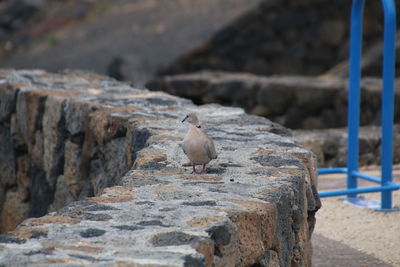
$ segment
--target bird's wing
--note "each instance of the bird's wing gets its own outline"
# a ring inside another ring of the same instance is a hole
[[[186,156],[187,154],[187,153],[185,149],[185,143],[183,143],[182,146],[181,146],[183,151]]]
[[[208,159],[216,159],[217,157],[217,155],[215,147],[213,141],[210,139],[208,139],[204,144],[204,148],[206,152],[208,157],[210,158]]]

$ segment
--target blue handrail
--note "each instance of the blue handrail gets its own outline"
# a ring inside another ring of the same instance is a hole
[[[381,197],[380,210],[387,211],[392,210],[392,191],[400,189],[400,186],[392,182],[393,146],[394,97],[395,56],[396,22],[396,14],[395,5],[393,0],[381,0],[384,12],[384,40],[383,65],[382,116],[381,169],[381,178],[375,177],[358,172],[359,152],[359,145],[358,140],[360,120],[360,89],[361,71],[362,37],[363,11],[364,10],[365,0],[353,0],[351,18],[350,41],[350,58],[348,104],[348,138],[347,161],[347,168],[326,168],[317,170],[319,174],[336,173],[347,173],[347,189],[333,191],[321,192],[319,196],[324,197],[342,195],[347,195],[348,200],[357,199],[357,194],[361,193],[376,192],[381,192]],[[380,184],[380,186],[371,188],[357,188],[357,178],[363,179]]]

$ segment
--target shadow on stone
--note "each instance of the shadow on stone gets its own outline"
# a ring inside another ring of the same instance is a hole
[[[84,238],[89,238],[101,236],[105,234],[107,232],[104,230],[94,228],[90,228],[82,232],[80,232],[80,235]]]
[[[158,247],[163,246],[184,245],[192,243],[198,240],[198,237],[181,232],[180,232],[174,231],[176,232],[171,232],[158,234],[152,237],[151,242],[153,245]]]

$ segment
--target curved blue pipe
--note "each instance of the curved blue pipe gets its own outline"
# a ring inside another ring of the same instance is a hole
[[[360,89],[361,71],[362,37],[363,11],[364,10],[365,0],[353,0],[351,16],[350,41],[350,56],[348,100],[348,138],[347,161],[347,168],[331,168],[318,170],[318,174],[335,173],[342,173],[347,170],[347,189],[334,192],[324,192],[319,195],[324,196],[331,196],[339,193],[346,194],[350,198],[356,198],[357,193],[363,193],[372,189],[357,189],[357,177],[381,184],[380,188],[375,186],[374,190],[381,191],[381,209],[391,209],[392,203],[392,191],[400,189],[392,184],[393,143],[394,101],[395,54],[396,28],[396,14],[395,5],[393,0],[381,0],[384,12],[384,41],[383,62],[382,111],[382,129],[381,162],[382,174],[380,179],[367,175],[358,172],[359,150],[359,145],[358,141],[360,120]]]

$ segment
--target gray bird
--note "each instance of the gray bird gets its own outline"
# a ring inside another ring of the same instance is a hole
[[[182,147],[184,152],[189,159],[192,163],[193,173],[201,174],[206,172],[205,166],[213,159],[217,159],[217,153],[212,139],[202,130],[197,117],[194,113],[189,113],[182,121],[182,123],[186,121],[190,124],[189,129],[183,141]],[[197,172],[195,166],[197,165],[203,165],[202,169],[200,173]]]

